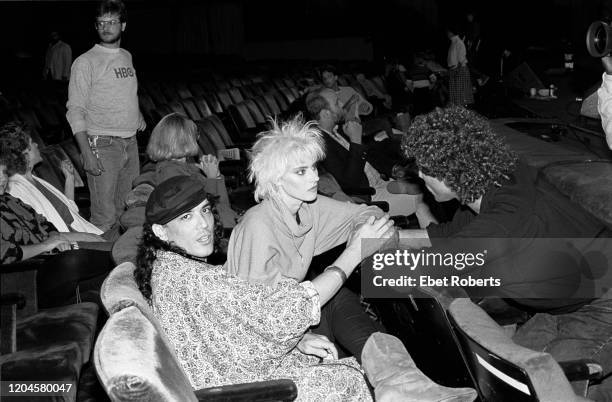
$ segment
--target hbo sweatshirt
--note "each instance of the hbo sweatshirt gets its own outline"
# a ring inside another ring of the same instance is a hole
[[[137,79],[135,70],[132,64],[132,58],[129,52],[120,48],[110,49],[97,44],[93,48],[78,57],[72,65],[69,86],[69,96],[67,104],[67,119],[74,134],[85,130],[90,135],[99,135],[114,136],[126,138],[133,136],[138,129],[143,130],[146,125],[139,110],[137,92]]]

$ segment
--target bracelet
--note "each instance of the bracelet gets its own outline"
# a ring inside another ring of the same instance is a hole
[[[330,272],[334,273],[340,277],[341,283],[345,283],[347,279],[347,276],[345,272],[340,268],[336,266],[332,265],[325,268],[324,272]]]

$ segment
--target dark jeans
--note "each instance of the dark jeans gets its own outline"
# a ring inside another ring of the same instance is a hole
[[[37,276],[37,295],[39,308],[48,308],[60,306],[74,302],[77,292],[81,295],[89,291],[99,291],[101,284],[114,266],[110,251],[80,249],[76,250],[65,251],[45,260],[38,269]]]
[[[514,341],[523,346],[535,350],[549,353],[558,361],[564,361],[578,359],[593,359],[599,362],[603,369],[604,378],[600,384],[594,384],[589,387],[588,397],[596,401],[612,401],[612,340],[612,291],[608,291],[603,297],[599,298],[571,313],[556,315],[541,313],[537,314],[521,327],[514,336]]]
[[[378,324],[369,316],[365,312],[360,303],[359,296],[344,287],[321,309],[321,319],[320,324],[312,329],[313,333],[327,336],[329,340],[333,342],[338,346],[339,357],[344,357],[348,355],[353,355],[361,364],[361,357],[362,351],[367,340],[373,332],[384,332],[382,326]]]

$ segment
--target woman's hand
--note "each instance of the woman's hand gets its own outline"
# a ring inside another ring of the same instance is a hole
[[[60,167],[62,172],[67,179],[70,177],[74,179],[74,170],[73,166],[71,162],[67,160],[63,160]]]
[[[69,242],[104,242],[106,241],[102,236],[94,234],[83,232],[63,232],[58,235],[64,239]]]
[[[390,220],[388,215],[385,215],[378,219],[371,215],[366,222],[356,228],[356,229],[348,238],[346,250],[351,249],[359,252],[360,259],[370,255],[379,250],[384,245],[387,240],[396,234],[396,230],[394,228],[394,222]]]
[[[213,155],[202,155],[200,162],[199,167],[207,178],[211,178],[214,179],[220,177],[219,164],[218,159]]]
[[[329,359],[338,360],[338,353],[334,344],[326,336],[310,333],[305,333],[304,335],[297,345],[297,349],[304,354],[317,356],[323,359]]]
[[[49,236],[42,244],[45,246],[45,251],[51,251],[54,249],[58,249],[60,252],[72,249],[71,248],[71,244],[69,240],[65,238],[60,234],[56,232],[52,232]]]

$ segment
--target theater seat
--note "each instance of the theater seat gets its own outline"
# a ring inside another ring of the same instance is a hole
[[[182,99],[186,99],[191,98],[194,96],[193,95],[190,91],[185,83],[177,83],[176,86],[176,90],[181,100]]]
[[[244,103],[248,109],[253,119],[258,127],[262,128],[262,129],[266,127],[267,122],[266,118],[257,105],[253,99],[247,99]]]
[[[132,401],[136,400],[159,401],[246,401],[293,401],[297,396],[297,387],[293,381],[285,379],[221,386],[196,390],[193,389],[173,351],[173,346],[167,340],[159,328],[134,305],[123,309],[110,317],[101,332],[96,343],[94,360],[97,374],[106,392],[112,401]]]
[[[239,135],[240,141],[246,142],[253,141],[255,134],[259,131],[256,124],[251,115],[248,108],[244,102],[236,104],[232,105],[231,104],[228,110],[230,117],[236,128],[236,131]]]
[[[268,93],[263,96],[263,99],[270,111],[274,116],[279,116],[283,111],[272,94]]]
[[[181,103],[189,118],[194,121],[199,120],[203,117],[193,101],[193,99],[189,98],[187,99],[183,99],[182,98]]]
[[[168,105],[172,112],[178,113],[184,116],[188,117],[188,113],[187,112],[180,101],[176,100],[175,100]]]
[[[274,90],[267,93],[273,97],[281,111],[282,112],[284,112],[288,110],[289,106],[289,104],[285,98],[282,93],[277,90]]]
[[[220,101],[216,95],[212,92],[208,92],[203,95],[203,97],[210,108],[211,112],[215,114],[223,114],[225,111]]]
[[[194,98],[193,101],[195,105],[198,109],[199,113],[202,117],[207,117],[213,114],[213,113],[206,99],[203,97],[197,96],[199,97]]]
[[[227,91],[223,90],[222,91],[218,91],[215,93],[220,102],[224,112],[228,112],[229,106],[233,104],[234,103],[231,97]]]
[[[39,258],[2,266],[0,299],[2,304],[0,370],[2,374],[2,381],[61,381],[72,385],[71,390],[57,400],[75,401],[82,368],[89,360],[92,351],[98,316],[98,305],[88,302],[42,310],[38,310],[36,295],[36,273],[43,261]],[[14,400],[3,395],[2,400]]]
[[[263,115],[267,118],[271,117],[275,117],[278,113],[273,112],[266,101],[262,96],[258,96],[254,98],[253,99],[253,100],[260,110]],[[279,112],[280,114],[280,109]]]
[[[531,350],[515,344],[506,331],[490,318],[488,314],[468,298],[459,298],[452,301],[449,307],[450,319],[471,371],[478,386],[481,397],[488,401],[585,401],[585,397],[576,395],[563,369],[550,354]],[[589,360],[581,360],[570,363],[560,363],[566,368],[586,367],[586,370],[577,370],[581,377],[572,376],[578,381],[596,379],[601,376],[601,367],[597,362]],[[587,387],[583,387],[586,396]]]
[[[235,103],[239,103],[244,101],[244,99],[241,92],[239,88],[235,88],[236,87],[228,89],[228,92],[234,104]]]

